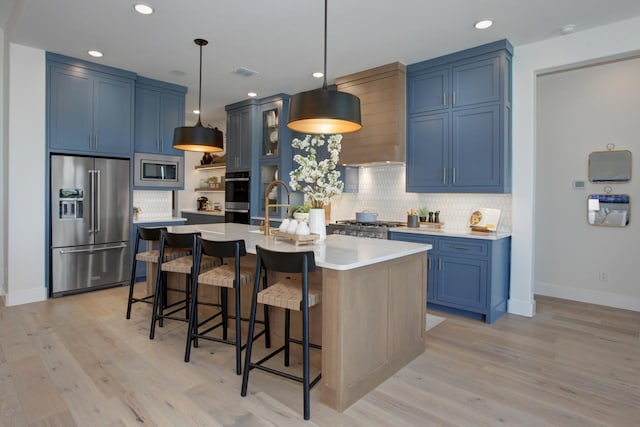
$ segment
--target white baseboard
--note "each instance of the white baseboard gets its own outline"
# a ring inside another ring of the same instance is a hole
[[[508,310],[507,308],[508,313],[519,315],[527,317],[534,317],[536,312],[536,305],[535,300],[529,301],[522,300],[518,300],[510,298],[507,303]]]
[[[627,295],[623,295],[600,291],[576,288],[572,287],[538,281],[535,281],[535,293],[541,295],[594,304],[636,311],[640,311],[640,297],[635,297]]]
[[[47,294],[46,290],[43,286],[42,288],[37,288],[15,291],[10,291],[5,295],[3,297],[5,306],[11,306],[25,304],[34,302],[43,301],[47,299]]]

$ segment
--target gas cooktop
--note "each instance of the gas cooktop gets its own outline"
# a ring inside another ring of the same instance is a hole
[[[334,223],[327,225],[327,234],[337,234],[361,237],[384,239],[388,239],[388,229],[391,228],[406,225],[404,222],[387,221],[365,222],[359,222],[355,220],[339,220]]]
[[[388,221],[364,222],[359,222],[355,220],[337,220],[335,224],[342,225],[354,225],[368,227],[385,227],[390,228],[394,227],[403,226],[407,224],[402,222]]]

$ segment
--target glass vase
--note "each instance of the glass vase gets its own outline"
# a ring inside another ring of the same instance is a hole
[[[321,208],[314,208],[310,209],[309,216],[309,228],[311,233],[319,234],[319,237],[317,241],[321,241],[325,240],[326,236],[325,209]]]

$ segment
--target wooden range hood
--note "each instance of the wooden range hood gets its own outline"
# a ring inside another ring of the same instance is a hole
[[[389,64],[341,77],[336,78],[336,84],[339,91],[350,93],[359,97],[361,104],[362,127],[360,131],[343,135],[340,163],[353,165],[372,164],[391,162],[396,163],[405,162],[406,96],[406,66],[398,62]]]

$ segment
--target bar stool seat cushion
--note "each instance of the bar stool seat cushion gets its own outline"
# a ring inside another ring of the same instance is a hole
[[[208,285],[230,288],[234,288],[235,272],[235,266],[226,264],[221,266],[211,269],[199,275],[198,279],[198,283]],[[253,280],[253,275],[254,269],[250,267],[241,267],[240,270],[239,285],[250,284]]]
[[[190,255],[174,259],[170,261],[162,263],[162,271],[173,272],[178,273],[191,274],[193,265],[193,257]],[[219,258],[203,255],[200,266],[201,271],[210,269],[218,266],[221,264]]]
[[[190,255],[190,250],[181,248],[165,248],[164,258],[164,262],[172,260],[181,257]],[[156,249],[138,253],[136,255],[136,261],[142,261],[152,263],[157,263],[159,255],[159,250]]]
[[[302,286],[299,281],[289,278],[284,278],[275,283],[271,284],[265,289],[261,291],[257,294],[257,302],[265,305],[269,305],[297,311],[302,311]],[[315,284],[309,283],[308,299],[310,308],[320,303],[322,299],[322,292],[319,284]]]

